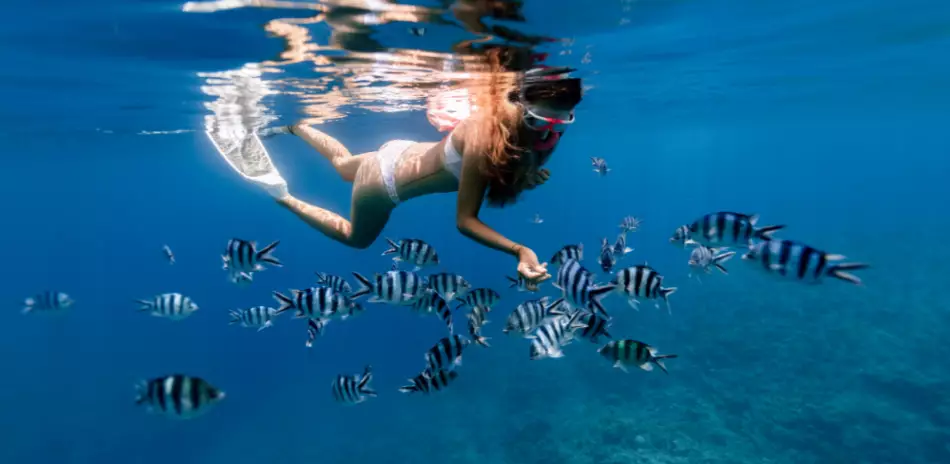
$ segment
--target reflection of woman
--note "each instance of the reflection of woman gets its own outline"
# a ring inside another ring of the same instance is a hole
[[[349,221],[331,211],[305,203],[289,194],[286,184],[265,186],[278,202],[325,235],[349,246],[365,249],[376,240],[396,205],[420,195],[458,191],[456,222],[461,233],[486,246],[509,253],[519,259],[518,272],[531,281],[537,282],[551,277],[532,250],[506,238],[482,222],[477,216],[483,202],[500,207],[514,202],[522,191],[534,188],[547,180],[550,172],[541,168],[553,151],[567,124],[573,122],[573,109],[582,97],[580,79],[566,77],[564,68],[529,71],[515,86],[499,70],[497,54],[491,54],[493,69],[487,89],[476,93],[476,111],[439,143],[420,143],[404,140],[389,141],[376,152],[353,155],[337,140],[311,127],[299,124],[290,128],[290,132],[302,138],[331,162],[343,179],[353,183],[353,194]]]

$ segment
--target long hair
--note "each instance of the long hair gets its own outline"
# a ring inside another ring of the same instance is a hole
[[[489,180],[487,199],[490,206],[500,207],[514,203],[521,192],[525,174],[524,169],[519,169],[522,156],[528,151],[518,145],[518,134],[523,118],[523,109],[520,104],[510,100],[509,96],[516,88],[516,79],[513,73],[506,73],[500,62],[498,50],[489,50],[487,54],[489,67],[486,83],[478,86],[474,93],[476,110],[471,117],[471,129],[467,133],[465,144],[476,152],[484,153],[485,161],[482,165],[482,172]]]

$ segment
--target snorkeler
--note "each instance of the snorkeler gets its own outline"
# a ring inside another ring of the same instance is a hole
[[[551,173],[542,167],[555,148],[567,125],[574,121],[573,110],[581,99],[581,79],[567,77],[568,68],[544,68],[528,71],[516,82],[503,82],[505,75],[499,72],[497,55],[490,54],[492,66],[487,92],[476,92],[475,105],[479,109],[453,129],[448,136],[438,143],[421,143],[405,140],[395,140],[385,143],[378,151],[352,155],[340,142],[318,130],[303,124],[292,125],[288,131],[304,140],[330,161],[343,179],[353,184],[350,219],[303,201],[289,194],[286,183],[260,183],[279,203],[326,236],[353,248],[367,248],[377,239],[387,222],[393,209],[400,203],[419,196],[436,193],[458,192],[456,222],[461,233],[486,246],[518,257],[518,273],[534,283],[550,278],[545,265],[540,263],[534,251],[505,237],[481,221],[478,216],[483,202],[498,207],[513,203],[524,190],[530,190],[547,181]]]

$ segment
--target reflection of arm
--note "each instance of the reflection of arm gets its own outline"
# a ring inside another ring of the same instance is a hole
[[[485,194],[488,188],[488,181],[481,172],[480,165],[484,160],[480,153],[469,153],[463,155],[457,204],[457,227],[462,234],[485,246],[517,256],[520,245],[508,239],[481,221],[478,216]],[[445,143],[451,143],[450,139]]]

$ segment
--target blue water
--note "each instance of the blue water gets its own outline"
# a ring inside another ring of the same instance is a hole
[[[679,357],[668,362],[670,373],[615,370],[583,339],[567,347],[563,359],[529,361],[527,342],[501,333],[507,312],[525,296],[506,289],[505,275],[515,272],[512,258],[482,248],[456,233],[453,194],[420,198],[399,207],[383,235],[423,238],[439,249],[444,269],[462,273],[476,285],[494,287],[505,297],[485,330],[494,346],[467,352],[458,382],[435,396],[406,396],[395,390],[421,369],[423,353],[445,332],[439,320],[378,304],[353,321],[333,322],[308,351],[304,324],[285,318],[261,333],[227,325],[228,310],[273,302],[270,291],[311,285],[314,271],[372,273],[389,269],[383,243],[352,251],[314,232],[227,168],[203,135],[205,117],[212,114],[206,74],[277,59],[285,43],[261,29],[272,18],[312,18],[313,11],[253,8],[186,14],[177,2],[112,0],[91,4],[62,1],[12,6],[0,22],[0,132],[4,265],[0,320],[0,463],[518,463],[615,464],[644,463],[950,463],[950,298],[946,297],[950,138],[945,137],[950,77],[950,3],[932,1],[597,1],[576,12],[568,0],[527,2],[525,31],[571,39],[548,46],[551,63],[577,66],[590,88],[550,166],[552,180],[511,208],[484,211],[483,220],[547,258],[563,244],[582,242],[592,251],[626,214],[644,218],[643,228],[630,236],[634,262],[648,261],[680,289],[671,297],[672,316],[647,304],[636,313],[615,296],[607,300],[615,336],[641,339]],[[788,224],[782,234],[871,265],[860,288],[836,281],[817,286],[778,282],[737,259],[729,263],[730,275],[688,280],[687,253],[666,242],[674,227],[716,209],[760,213],[764,223]],[[371,151],[392,138],[439,139],[412,98],[402,112],[380,112],[390,100],[344,78],[341,66],[297,63],[265,76],[276,88],[260,102],[260,125],[287,123],[308,114],[355,152]],[[227,392],[227,398],[201,418],[182,422],[148,414],[133,404],[135,381],[174,372],[201,376]],[[297,196],[337,211],[349,211],[349,189],[319,156],[294,137],[277,137],[265,143]],[[227,282],[218,256],[231,236],[281,244],[276,253],[286,266],[260,273],[248,289]],[[372,37],[389,47],[449,51],[448,44],[475,34],[443,26],[418,39],[402,23],[380,26]],[[380,397],[351,408],[333,403],[328,385],[336,374],[357,372],[371,363]],[[179,323],[138,314],[133,300],[173,290],[191,296],[202,309]],[[78,303],[59,318],[19,314],[23,298],[45,290],[67,291]],[[319,21],[307,26],[312,44],[328,45],[331,28]],[[613,171],[603,179],[590,170],[589,156],[605,156]],[[294,79],[313,79],[311,104],[302,104]],[[179,262],[169,267],[160,250],[170,244]],[[337,91],[338,105],[318,99]]]

